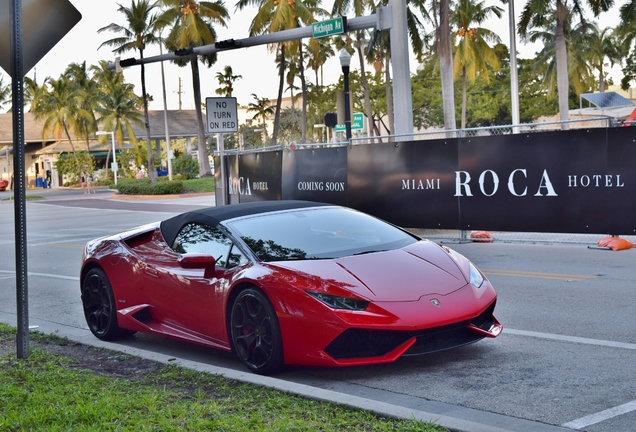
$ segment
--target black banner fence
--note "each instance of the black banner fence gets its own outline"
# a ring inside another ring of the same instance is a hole
[[[492,230],[499,231],[636,235],[636,129],[627,127],[586,129],[525,134],[397,142],[339,147],[288,149],[226,156],[230,203],[265,200],[296,199],[326,202],[353,207],[404,227],[443,230]]]

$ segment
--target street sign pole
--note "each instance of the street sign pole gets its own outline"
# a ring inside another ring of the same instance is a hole
[[[221,195],[217,197],[217,205],[225,205],[229,203],[228,190],[229,192],[228,181],[226,176],[224,148],[224,133],[231,133],[238,132],[238,125],[237,102],[235,97],[222,98],[218,97],[208,97],[206,100],[206,123],[208,133],[217,133],[217,142],[221,163],[221,181],[220,185]]]
[[[15,235],[16,285],[17,319],[17,335],[16,340],[17,358],[27,358],[29,354],[29,346],[28,287],[27,250],[26,228],[25,159],[24,134],[23,87],[23,64],[22,41],[22,13],[21,0],[12,0],[10,9],[11,13],[11,55],[12,87],[14,170],[14,213]]]
[[[16,263],[17,342],[17,358],[25,358],[29,356],[28,285],[26,226],[26,177],[25,160],[23,76],[27,72],[82,18],[78,11],[66,0],[0,0],[0,9],[4,11],[9,9],[9,20],[4,13],[0,16],[0,67],[9,72],[12,79],[12,102],[14,173],[13,177],[14,191],[15,257]],[[23,20],[23,2],[28,6]],[[22,40],[25,35],[26,43]],[[7,40],[10,46],[6,47]],[[23,33],[23,21],[25,25]]]

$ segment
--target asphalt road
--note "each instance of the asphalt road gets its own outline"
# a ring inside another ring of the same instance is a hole
[[[583,245],[495,243],[446,244],[467,256],[486,273],[499,294],[496,315],[506,329],[499,338],[440,353],[401,359],[390,365],[339,369],[293,368],[276,377],[288,381],[437,414],[506,430],[543,431],[572,429],[590,431],[636,431],[636,300],[633,265],[636,249],[618,252],[590,249]],[[87,240],[165,218],[188,209],[213,204],[214,197],[206,197],[151,201],[113,199],[110,192],[103,190],[92,196],[82,195],[81,191],[35,191],[46,200],[27,202],[29,320],[56,323],[64,328],[87,332],[80,305],[78,273],[83,246]],[[3,200],[0,204],[0,319],[10,320],[16,314],[13,205]],[[119,345],[243,371],[243,367],[232,355],[143,335]]]

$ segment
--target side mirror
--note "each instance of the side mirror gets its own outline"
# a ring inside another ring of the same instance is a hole
[[[215,266],[216,264],[216,259],[212,256],[208,254],[200,253],[188,253],[180,256],[178,260],[179,264],[184,268],[191,269],[204,269],[204,278],[211,278],[215,276],[216,272]]]

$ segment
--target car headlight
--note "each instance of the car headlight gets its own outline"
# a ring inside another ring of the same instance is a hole
[[[361,311],[365,310],[369,303],[369,301],[362,300],[354,298],[333,295],[310,291],[305,291],[310,295],[329,307],[335,309],[339,309]]]
[[[471,263],[469,263],[470,280],[470,284],[477,288],[481,287],[484,281],[484,278],[479,270]]]

